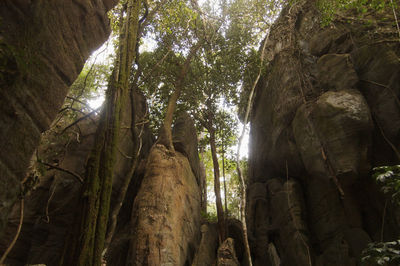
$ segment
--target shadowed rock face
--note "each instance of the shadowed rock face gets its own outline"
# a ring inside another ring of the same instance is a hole
[[[216,224],[209,223],[201,224],[201,240],[193,261],[192,266],[211,266],[215,265],[218,245],[218,231]]]
[[[29,162],[34,150],[39,143],[40,135],[43,131],[47,130],[62,104],[70,86],[81,70],[85,61],[93,50],[101,45],[106,39],[110,32],[109,24],[106,12],[117,3],[117,0],[89,1],[49,1],[5,0],[0,2],[0,87],[0,138],[2,142],[0,150],[0,233],[3,231],[8,214],[19,193],[19,183],[25,176]]]
[[[361,252],[368,242],[384,240],[388,241],[398,236],[397,210],[388,203],[383,226],[382,217],[385,206],[385,199],[371,178],[370,170],[373,166],[399,164],[395,149],[400,143],[400,106],[399,102],[400,88],[400,45],[391,15],[379,14],[374,15],[379,24],[366,25],[356,19],[351,23],[339,19],[334,21],[332,27],[320,28],[319,15],[311,1],[302,1],[285,10],[272,28],[266,48],[266,59],[268,66],[257,86],[255,101],[252,112],[249,167],[248,218],[253,258],[255,265],[335,265],[356,265]],[[389,23],[382,22],[387,15]]]
[[[25,197],[25,214],[21,233],[16,244],[7,258],[6,263],[16,266],[30,264],[58,265],[61,257],[65,240],[74,221],[76,211],[82,191],[82,185],[70,174],[54,169],[47,169],[39,178],[39,185]],[[38,152],[42,160],[78,174],[81,178],[85,176],[85,164],[92,149],[99,115],[78,123],[78,126],[69,130],[62,136],[51,131],[47,132],[38,148]],[[123,185],[128,176],[133,160],[131,156],[126,156],[135,154],[134,147],[140,140],[133,139],[131,130],[126,129],[131,123],[132,113],[136,116],[136,121],[141,121],[147,113],[144,95],[140,93],[134,93],[134,102],[135,106],[134,111],[128,98],[122,120],[123,129],[119,137],[118,153],[116,155],[116,163],[114,169],[113,190],[111,200],[111,209],[118,204],[117,199]],[[140,163],[131,180],[126,197],[119,215],[117,229],[111,247],[111,251],[118,250],[110,265],[120,265],[115,262],[116,258],[122,257],[124,244],[121,240],[121,229],[124,225],[129,224],[133,202],[138,192],[143,175],[145,160],[153,143],[152,136],[146,124],[139,124],[136,129],[139,133],[143,129],[141,136],[142,146],[139,159]],[[19,204],[15,204],[9,216],[8,224],[3,236],[0,240],[0,254],[2,254],[15,234],[19,218]],[[81,132],[78,136],[77,131]]]
[[[177,118],[173,128],[173,144],[176,150],[180,152],[185,155],[188,159],[191,166],[194,174],[199,185],[200,185],[201,181],[201,176],[200,163],[198,151],[198,147],[197,132],[193,120],[187,113],[183,113]]]

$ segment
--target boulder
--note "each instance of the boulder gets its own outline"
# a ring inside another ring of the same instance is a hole
[[[174,153],[169,152],[163,145],[156,144],[151,150],[147,162],[144,178],[139,192],[135,200],[132,212],[131,229],[129,235],[131,239],[131,244],[129,249],[127,263],[131,265],[184,265],[192,263],[195,249],[200,237],[200,191],[188,160],[185,156],[178,152]]]
[[[368,161],[368,149],[371,144],[371,138],[373,126],[369,108],[364,98],[361,93],[355,90],[342,90],[337,92],[333,91],[327,92],[320,96],[316,102],[305,105],[299,108],[293,121],[293,132],[304,164],[309,174],[322,178],[330,178],[333,174],[337,176],[342,175],[349,174],[354,177],[367,172],[369,168]]]
[[[211,224],[207,223],[202,225],[201,226],[201,239],[198,250],[197,250],[193,261],[192,266],[214,266],[215,264],[218,245],[218,233],[216,224]]]
[[[199,156],[198,151],[198,147],[197,132],[193,120],[187,113],[183,113],[179,115],[174,124],[172,133],[173,137],[173,144],[175,149],[185,155],[188,159],[193,172],[199,185],[200,185],[201,181],[201,173]]]
[[[232,238],[228,238],[219,246],[218,251],[217,266],[239,266],[240,264],[237,259],[236,256],[234,246],[234,241]]]
[[[325,54],[318,59],[316,67],[317,67],[317,77],[320,83],[322,88],[328,89],[341,90],[354,88],[358,81],[358,76],[354,68],[350,54]]]

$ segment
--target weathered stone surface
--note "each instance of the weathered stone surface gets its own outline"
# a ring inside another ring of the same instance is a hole
[[[279,255],[277,253],[275,245],[273,243],[269,243],[268,245],[268,249],[267,254],[268,254],[269,264],[273,266],[277,266],[281,265],[281,263]]]
[[[400,90],[400,61],[395,59],[400,56],[400,50],[393,45],[382,44],[371,46],[365,45],[356,50],[351,53],[355,67],[360,77],[360,82],[359,87],[366,99],[370,108],[372,116],[376,125],[376,132],[374,136],[374,144],[372,153],[374,165],[391,164],[395,164],[399,159],[399,155],[394,154],[391,144],[395,147],[399,147],[400,143],[400,104],[399,100]]]
[[[258,84],[251,120],[249,168],[248,213],[248,225],[254,265],[357,265],[361,250],[371,241],[380,241],[380,231],[384,226],[383,239],[390,240],[399,235],[399,221],[394,214],[399,211],[388,205],[385,209],[385,199],[371,178],[370,171],[373,166],[399,164],[400,156],[397,148],[400,144],[400,61],[400,46],[396,30],[389,23],[383,22],[385,16],[389,21],[390,13],[369,14],[371,20],[380,22],[366,27],[362,20],[353,19],[350,23],[338,16],[329,27],[321,27],[318,10],[314,5],[315,1],[299,1],[285,8],[271,30],[265,53],[265,59],[268,65]],[[382,217],[384,210],[386,218],[382,226]],[[292,185],[284,184],[286,179]],[[351,13],[352,18],[359,15]]]
[[[269,205],[267,199],[267,187],[265,183],[261,183],[253,183],[248,189],[248,201],[249,203],[247,208],[248,216],[252,218],[252,222],[247,224],[249,233],[251,233],[250,238],[254,240],[250,242],[252,245],[251,249],[255,251],[255,253],[252,259],[255,265],[261,265],[270,259],[265,251],[268,245],[269,241],[269,233],[272,228],[270,228],[270,218]]]
[[[200,223],[200,191],[187,158],[178,152],[172,154],[162,145],[155,145],[151,150],[147,162],[145,176],[142,182],[141,188],[135,200],[132,213],[131,230],[130,234],[131,240],[127,263],[131,265],[180,265],[191,264],[196,246],[200,237],[199,233]]]
[[[218,249],[217,266],[239,266],[240,264],[237,259],[236,257],[234,245],[234,240],[231,238],[227,238],[220,246]]]
[[[269,212],[270,214],[271,228],[276,230],[269,234],[279,248],[285,255],[285,263],[289,264],[307,265],[311,258],[312,250],[309,243],[308,235],[308,230],[305,218],[305,204],[303,198],[303,193],[298,182],[290,180],[282,184],[280,180],[276,179],[271,179],[268,184],[269,189],[268,194],[271,199]]]
[[[47,170],[45,175],[40,177],[38,187],[25,198],[25,217],[21,234],[16,244],[6,261],[12,265],[21,265],[39,263],[43,263],[47,265],[58,265],[63,249],[65,239],[74,220],[76,207],[81,193],[81,184],[69,174],[54,169]],[[43,139],[39,149],[40,158],[45,162],[49,162],[84,177],[85,173],[85,166],[88,156],[92,149],[99,116],[93,116],[92,119],[85,120],[78,124],[80,134],[77,137],[75,129],[68,130],[62,138],[51,130]],[[130,130],[126,129],[131,122],[131,113],[136,114],[136,120],[140,119],[147,113],[144,96],[139,93],[134,93],[135,108],[132,113],[130,99],[127,99],[126,109],[122,118],[121,131],[116,162],[114,170],[113,191],[111,202],[111,208],[118,204],[117,199],[122,185],[126,179],[131,167],[133,158],[125,156],[134,154],[134,142],[139,143],[138,138],[134,141]],[[123,252],[123,244],[121,238],[121,228],[129,222],[134,199],[139,189],[144,167],[142,162],[138,167],[132,179],[119,219],[120,225],[117,229],[111,247],[118,250],[118,256],[125,259],[127,254]],[[0,242],[0,254],[4,251],[10,240],[14,235],[16,226],[15,222],[19,217],[19,208],[17,203],[10,216],[5,236]],[[144,162],[144,157],[147,156],[152,143],[152,136],[147,126],[142,124],[137,126],[136,130],[140,131],[143,125],[142,140],[142,147],[139,160]],[[115,263],[110,265],[125,265]]]
[[[332,168],[336,176],[349,173],[356,176],[361,172],[363,173],[369,170],[369,166],[367,162],[368,149],[371,143],[372,127],[372,122],[367,103],[361,93],[355,90],[342,90],[337,92],[331,91],[327,92],[320,96],[316,102],[306,106],[299,108],[293,121],[293,132],[302,157],[303,162],[308,172],[312,175],[317,177],[326,178],[332,175],[330,168]]]
[[[216,224],[211,224],[207,223],[202,225],[201,226],[201,231],[202,235],[198,250],[197,250],[193,261],[192,266],[211,266],[215,265],[217,251],[218,245],[218,233]]]
[[[0,40],[0,56],[2,64],[0,68],[0,83],[2,87],[0,94],[0,138],[2,142],[0,150],[0,173],[1,177],[0,186],[0,234],[3,230],[8,213],[17,197],[19,189],[18,183],[24,178],[33,152],[39,143],[40,134],[48,128],[62,104],[70,86],[81,70],[85,61],[89,56],[92,50],[101,45],[109,35],[110,31],[106,12],[117,2],[116,0],[98,1],[30,1],[24,0],[14,1],[9,0],[0,2],[1,35]]]
[[[78,204],[79,197],[81,190],[81,185],[76,178],[67,173],[52,169],[47,169],[44,175],[39,177],[39,183],[35,189],[30,194],[25,197],[24,220],[21,233],[16,244],[7,258],[6,262],[10,265],[22,266],[28,264],[37,264],[42,263],[48,265],[58,265],[63,250],[64,240],[68,234],[68,230],[74,220],[74,212],[75,208]],[[81,134],[79,137],[79,143],[75,134],[71,134],[69,140],[56,142],[56,136],[45,136],[46,143],[39,147],[39,152],[41,160],[45,161],[78,174],[84,177],[84,164],[88,154],[91,150],[93,145],[96,125],[87,119],[87,123],[80,124]],[[15,204],[8,220],[8,224],[3,237],[0,242],[0,253],[3,253],[14,236],[19,218],[19,204]],[[65,143],[69,143],[66,149],[64,147]],[[54,156],[55,152],[60,155]]]
[[[253,152],[249,154],[250,176],[251,182],[265,182],[267,176],[282,175],[285,173],[285,166],[287,162],[292,166],[291,170],[299,175],[304,171],[300,155],[296,146],[291,127],[291,122],[295,116],[295,111],[303,102],[300,90],[301,82],[298,78],[297,71],[298,64],[291,58],[277,56],[275,59],[276,64],[271,70],[268,80],[268,85],[264,89],[260,89],[264,83],[260,83],[255,100],[252,118],[252,125],[250,133],[250,150],[259,152],[256,157]],[[283,71],[288,74],[284,78],[280,76]],[[268,104],[263,103],[268,102]]]
[[[354,87],[358,81],[358,77],[355,71],[350,54],[327,54],[320,57],[317,61],[317,77],[322,87],[326,89],[335,89],[337,90],[350,89]]]
[[[227,237],[232,238],[234,241],[234,245],[236,257],[240,264],[243,265],[247,264],[247,260],[244,247],[243,232],[242,224],[240,220],[233,218],[229,218],[226,222],[228,230],[227,231]]]
[[[198,146],[197,133],[193,119],[186,113],[182,113],[176,120],[174,125],[172,134],[173,136],[173,144],[176,150],[180,152],[185,155],[188,159],[191,166],[194,174],[199,185],[201,184],[201,173],[199,156],[198,151]]]
[[[285,182],[279,179],[274,178],[267,181],[267,183],[255,183],[250,187],[249,194],[249,216],[254,218],[253,223],[249,223],[249,229],[253,234],[252,238],[253,242],[252,248],[255,252],[253,259],[254,265],[275,265],[276,261],[280,261],[280,257],[283,257],[285,265],[307,265],[310,260],[312,260],[313,249],[310,243],[308,235],[309,234],[306,221],[305,204],[302,190],[298,182],[292,179]],[[276,249],[278,249],[280,255],[278,257]],[[274,243],[272,247],[270,243]]]
[[[110,209],[114,209],[116,204],[121,204],[116,200],[120,194],[127,178],[131,178],[131,182],[136,184],[136,193],[128,194],[131,198],[132,202],[139,189],[141,180],[136,180],[138,176],[130,177],[128,176],[132,170],[135,158],[139,155],[137,168],[140,168],[140,163],[144,164],[144,161],[148,155],[153,142],[153,137],[150,129],[148,123],[141,123],[145,120],[148,113],[146,99],[142,92],[134,91],[132,95],[126,99],[124,112],[122,113],[120,134],[118,140],[118,144],[114,168],[114,174],[112,190],[111,204]],[[135,129],[135,133],[134,135],[131,129],[133,123],[136,123]],[[134,108],[132,106],[130,97],[133,97]],[[133,174],[135,175],[136,169]],[[134,116],[134,122],[132,120]]]
[[[341,53],[345,53],[349,51],[352,47],[353,43],[344,41],[351,38],[351,35],[345,27],[337,28],[332,27],[328,27],[315,34],[314,34],[309,42],[309,47],[311,54],[317,56],[321,56],[330,52],[328,51],[333,51]]]

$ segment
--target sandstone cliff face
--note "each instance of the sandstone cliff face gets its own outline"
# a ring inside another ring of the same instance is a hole
[[[138,195],[135,200],[132,216],[131,227],[131,243],[128,255],[127,265],[190,265],[193,258],[195,249],[199,240],[200,226],[200,191],[187,158],[178,152],[171,154],[164,146],[156,144],[151,150],[147,162],[145,175]]]
[[[194,169],[199,169],[199,159],[197,151],[197,137],[193,120],[187,115],[181,115],[176,120],[173,132],[174,145],[177,152],[175,157],[162,146],[158,145],[144,152],[145,158],[140,165],[133,181],[129,188],[127,196],[118,219],[118,224],[111,244],[108,250],[106,258],[109,265],[158,265],[172,263],[171,265],[183,265],[191,262],[200,239],[200,189]]]
[[[191,265],[200,239],[200,213],[201,209],[200,166],[198,151],[197,135],[193,120],[186,114],[182,114],[176,120],[173,130],[173,141],[176,153],[171,153],[162,145],[155,144],[149,152],[145,167],[143,180],[138,194],[134,201],[130,223],[126,227],[125,231],[120,237],[129,239],[129,248],[126,254],[126,261],[112,261],[113,259],[122,257],[117,246],[114,246],[110,260],[111,265]]]
[[[383,14],[374,14],[376,23],[368,24],[347,14],[345,19],[338,18],[329,27],[320,27],[318,12],[311,1],[299,1],[285,10],[272,28],[266,48],[266,59],[268,66],[257,87],[254,107],[252,111],[249,166],[248,217],[253,258],[256,265],[278,265],[355,265],[363,248],[371,241],[390,240],[398,236],[399,228],[397,212],[388,201],[384,219],[385,199],[370,177],[371,167],[399,163],[396,155],[400,142],[400,105],[398,100],[400,93],[400,45],[392,18]]]
[[[25,176],[28,165],[34,150],[39,143],[40,134],[47,129],[55,117],[64,100],[69,87],[78,75],[91,52],[105,41],[110,32],[106,13],[118,0],[88,1],[29,1],[25,0],[11,1],[6,0],[0,2],[0,84],[2,88],[0,94],[0,137],[2,141],[0,152],[0,218],[0,235],[3,230],[8,214],[19,193],[19,183]]]
[[[216,255],[218,247],[218,233],[217,224],[207,223],[201,224],[201,239],[193,261],[191,266],[211,266],[215,265],[216,259]]]

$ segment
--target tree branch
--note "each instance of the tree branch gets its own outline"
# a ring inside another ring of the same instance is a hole
[[[66,169],[44,162],[40,160],[38,160],[38,162],[44,165],[49,167],[50,168],[64,172],[69,174],[76,178],[82,185],[83,183],[83,178],[81,176],[76,173]]]
[[[24,210],[24,198],[21,198],[20,201],[20,218],[16,234],[14,238],[10,244],[7,249],[2,256],[0,260],[0,265],[4,265],[3,263],[7,256],[14,246],[18,238],[21,231],[22,226],[23,222]]]
[[[84,120],[100,110],[101,108],[101,106],[97,108],[91,112],[78,119],[63,129],[60,134],[66,133],[64,132],[73,126]]]
[[[89,110],[93,110],[93,108],[92,108],[86,103],[76,98],[70,96],[66,96],[66,98],[74,101],[80,103],[89,109]]]

